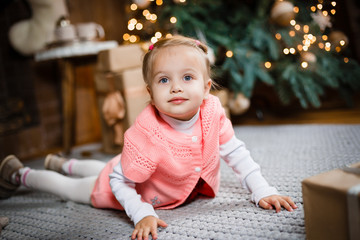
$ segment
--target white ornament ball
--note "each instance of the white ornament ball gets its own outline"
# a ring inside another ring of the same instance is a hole
[[[302,52],[301,55],[301,60],[304,61],[311,63],[315,63],[317,60],[317,58],[315,54],[311,52]]]
[[[272,7],[270,16],[272,21],[281,26],[288,26],[290,25],[290,21],[294,19],[295,17],[294,6],[291,2],[285,1],[276,1]]]
[[[133,0],[133,4],[134,3],[141,9],[143,9],[149,6],[151,2],[150,0]]]
[[[229,99],[228,104],[231,114],[235,115],[239,115],[245,112],[249,109],[250,105],[250,100],[247,98],[241,93],[237,93],[236,95],[233,93],[231,93]]]
[[[346,47],[349,41],[348,37],[341,31],[332,31],[329,35],[329,40],[332,46],[337,47],[342,47],[342,48]],[[342,45],[341,46],[341,41],[344,44]]]

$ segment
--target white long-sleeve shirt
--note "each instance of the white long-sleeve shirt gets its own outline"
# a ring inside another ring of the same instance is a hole
[[[271,195],[275,195],[279,194],[277,190],[269,185],[260,172],[260,166],[254,162],[248,150],[246,149],[245,144],[234,136],[227,143],[220,145],[220,156],[234,171],[242,186],[251,192],[251,199],[258,207],[258,202],[263,198]],[[121,168],[121,164],[117,164],[114,168],[114,172],[109,175],[111,188],[116,198],[123,207],[126,213],[135,225],[142,219],[147,216],[153,216],[158,217],[152,205],[141,200],[141,196],[136,192],[135,183],[124,176]],[[188,121],[183,121],[177,120],[165,115],[160,114],[163,119],[175,130],[187,134],[191,134],[194,126],[199,117],[199,111],[193,118]]]

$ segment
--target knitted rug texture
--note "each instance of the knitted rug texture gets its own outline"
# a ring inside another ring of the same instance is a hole
[[[256,207],[250,200],[250,195],[246,190],[242,189],[232,170],[223,162],[221,166],[221,188],[215,199],[199,198],[189,204],[170,210],[157,210],[158,215],[169,224],[168,228],[159,228],[159,239],[221,239],[306,239],[305,230],[301,183],[304,178],[360,161],[360,125],[280,125],[278,126],[235,126],[235,132],[237,137],[245,142],[255,161],[260,164],[264,177],[283,194],[292,197],[298,207],[294,212],[283,211],[276,213],[272,210],[266,210]],[[15,195],[8,199],[0,201],[0,215],[9,217],[10,223],[1,231],[0,239],[129,239],[134,226],[123,211],[96,209],[89,206],[72,202],[61,201],[58,197],[45,193],[35,192],[22,187]],[[104,161],[109,159],[104,157]]]

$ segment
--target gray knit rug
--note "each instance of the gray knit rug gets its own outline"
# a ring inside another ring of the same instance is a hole
[[[360,125],[283,125],[279,126],[253,126],[235,127],[236,135],[245,142],[253,157],[260,164],[264,177],[283,194],[291,196],[297,204],[299,208],[292,213],[285,211],[278,213],[258,208],[250,201],[250,194],[241,188],[231,169],[222,163],[221,189],[217,197],[213,199],[200,198],[189,204],[172,210],[165,210],[157,211],[160,217],[167,222],[169,226],[163,229],[159,229],[159,239],[220,239],[305,239],[305,231],[301,187],[301,182],[304,178],[348,164],[360,161]],[[0,201],[0,216],[8,216],[10,220],[9,224],[1,231],[1,239],[130,239],[133,226],[123,211],[96,209],[86,205],[62,201],[53,195],[35,192],[22,188],[16,195],[8,199]],[[108,160],[109,156],[105,156],[103,160]]]

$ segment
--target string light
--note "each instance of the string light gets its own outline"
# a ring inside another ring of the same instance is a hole
[[[308,62],[304,61],[301,63],[301,67],[305,69],[306,68],[308,67]]]
[[[327,35],[315,35],[311,33],[309,25],[302,25],[297,23],[295,19],[290,20],[290,25],[293,26],[293,30],[289,30],[288,34],[291,37],[295,37],[299,34],[303,34],[303,38],[302,42],[295,45],[295,47],[287,46],[282,49],[284,55],[295,54],[302,52],[308,52],[312,45],[317,47],[326,51],[330,51],[332,50],[338,52],[342,51],[342,47],[346,45],[346,40],[342,39],[338,42],[336,47],[331,44]],[[330,14],[335,15],[336,10],[334,9],[336,5],[336,1],[332,1],[331,4],[327,3],[325,4],[326,1],[318,0],[318,3],[310,7],[310,9],[313,13],[318,11],[325,17],[329,17]],[[301,61],[301,68],[308,68],[309,64],[307,61]],[[275,33],[275,38],[280,41],[282,39],[282,35],[279,33]],[[299,7],[294,7],[293,11],[297,13],[300,11]],[[264,65],[267,69],[267,66],[271,66],[271,62],[265,62]]]
[[[326,42],[325,45],[325,49],[326,51],[330,51],[331,49],[331,43],[330,42]]]
[[[133,11],[137,10],[138,8],[138,6],[134,3],[130,5],[130,9]]]
[[[264,63],[265,68],[270,69],[272,65],[271,62],[268,61]]]
[[[151,14],[150,20],[152,21],[156,21],[157,19],[157,15],[155,14]]]
[[[155,35],[156,38],[160,39],[162,37],[162,33],[160,32],[156,32]]]
[[[135,29],[135,25],[131,24],[128,25],[128,30],[133,31]]]
[[[155,43],[158,41],[158,38],[154,37],[152,37],[150,41],[154,44]]]
[[[177,22],[177,18],[173,16],[173,17],[170,18],[170,22],[174,24]]]
[[[128,41],[130,39],[130,35],[127,33],[126,32],[123,36],[123,40]]]
[[[349,58],[345,57],[344,58],[344,62],[347,63],[349,62]]]
[[[143,24],[141,23],[137,23],[136,25],[136,29],[139,30],[141,30],[143,28]]]
[[[304,25],[303,28],[304,33],[308,33],[309,31],[309,26],[308,25]]]
[[[142,16],[146,16],[145,17],[149,15],[150,14],[149,10],[145,9],[146,10],[143,10],[142,14],[144,15]]]
[[[131,35],[129,39],[129,40],[131,43],[135,43],[137,40],[137,36],[133,35]]]
[[[233,52],[229,50],[226,52],[226,56],[229,58],[231,58],[233,56]]]

